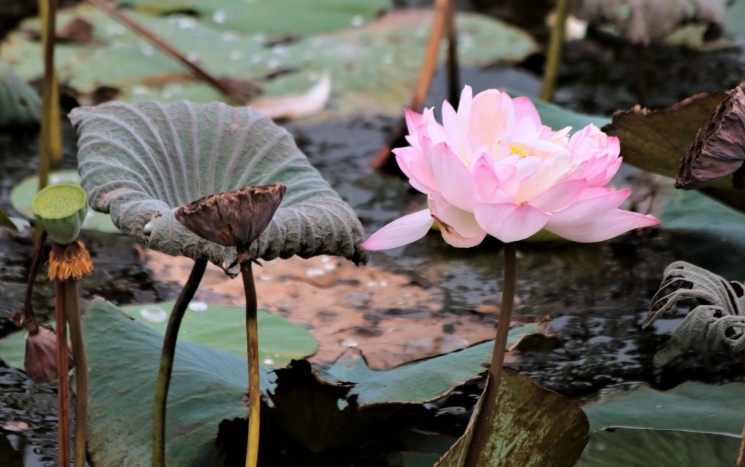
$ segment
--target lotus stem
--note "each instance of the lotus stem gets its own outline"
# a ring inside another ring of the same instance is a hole
[[[153,404],[152,441],[152,466],[157,467],[165,467],[165,444],[166,410],[168,391],[170,384],[178,334],[181,322],[188,305],[191,301],[200,283],[207,265],[207,259],[201,258],[196,260],[189,277],[176,302],[169,318],[164,338],[158,376],[156,383]]]
[[[84,467],[86,460],[87,418],[88,384],[88,373],[87,360],[85,351],[79,302],[78,286],[76,280],[63,281],[64,291],[65,309],[68,323],[69,323],[75,369],[76,391],[76,405],[74,455],[74,467]]]
[[[441,42],[448,25],[448,16],[454,13],[454,7],[451,0],[435,0],[434,17],[423,64],[420,73],[412,98],[407,108],[416,112],[421,112],[423,107],[437,66]],[[378,169],[382,168],[390,158],[391,150],[395,141],[403,137],[406,127],[405,120],[402,119],[391,129],[388,140],[378,152],[370,164],[371,168]],[[456,47],[452,42],[451,47]]]
[[[69,379],[68,352],[66,326],[66,317],[65,308],[66,304],[65,295],[65,287],[61,281],[55,281],[55,325],[57,349],[58,403],[58,465],[63,466],[69,466],[70,460],[69,403]]]
[[[38,331],[38,325],[31,301],[35,282],[38,273],[39,267],[43,260],[43,254],[47,236],[46,231],[42,230],[35,247],[30,267],[25,296],[24,303],[23,319],[22,323],[24,328],[30,334],[36,334]]]
[[[457,31],[455,21],[456,8],[453,0],[448,0],[448,10],[446,16],[446,22],[445,26],[447,33],[447,58],[448,96],[448,100],[453,107],[457,109],[459,105],[460,94],[461,90],[459,72],[459,67],[457,47]]]
[[[568,0],[557,0],[555,21],[550,35],[546,65],[544,71],[542,85],[540,93],[540,99],[549,102],[553,100],[558,80],[558,73],[561,63],[562,51],[565,38],[566,22],[568,7]]]
[[[41,128],[39,147],[40,151],[39,174],[39,191],[48,185],[48,175],[51,168],[60,166],[62,158],[62,147],[59,108],[59,93],[55,77],[54,66],[55,28],[57,0],[39,0],[38,3],[42,26],[41,31],[43,50],[44,67]]]
[[[252,258],[239,263],[243,281],[246,303],[246,324],[247,342],[249,385],[248,389],[249,407],[248,437],[245,467],[256,467],[258,460],[260,425],[260,385],[259,372],[258,349],[257,304],[257,298],[254,279],[252,271]]]
[[[503,367],[516,287],[516,249],[514,243],[506,243],[503,248],[505,261],[503,287],[500,312],[491,363],[484,392],[481,397],[481,408],[473,429],[473,437],[466,458],[465,467],[476,467],[489,437],[491,422],[496,413],[498,402],[498,395]]]
[[[107,0],[89,0],[89,2],[101,9],[106,13],[113,17],[138,34],[155,46],[178,61],[190,71],[194,76],[210,85],[228,99],[236,104],[245,105],[247,99],[239,92],[231,87],[224,81],[217,78],[201,66],[186,57],[179,51],[154,33],[137,22],[129,16],[118,10],[116,6]],[[249,93],[254,94],[259,94],[262,92],[260,87],[253,82],[244,80]]]

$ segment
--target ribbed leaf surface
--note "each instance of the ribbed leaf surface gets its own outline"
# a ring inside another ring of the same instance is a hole
[[[268,228],[250,248],[255,257],[270,260],[278,257],[287,258],[296,254],[305,258],[321,254],[340,255],[359,263],[367,260],[366,252],[358,247],[363,238],[362,228],[353,211],[322,178],[296,146],[292,137],[268,118],[245,107],[235,108],[220,103],[198,104],[182,101],[169,104],[146,102],[132,104],[114,103],[76,109],[69,115],[79,134],[79,168],[82,178],[81,184],[88,191],[91,208],[110,213],[114,224],[122,231],[154,249],[173,255],[183,255],[195,258],[206,256],[217,265],[225,267],[235,260],[236,251],[201,239],[181,225],[174,217],[175,209],[207,195],[254,185],[267,185],[280,181],[288,187],[283,201]]]

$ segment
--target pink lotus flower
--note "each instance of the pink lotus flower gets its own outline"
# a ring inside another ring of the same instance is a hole
[[[504,242],[514,242],[530,237],[542,229],[576,242],[596,242],[606,240],[636,228],[659,225],[655,217],[616,209],[630,195],[630,190],[611,191],[606,185],[621,165],[619,140],[590,125],[569,137],[569,127],[556,132],[543,125],[533,103],[526,97],[511,98],[498,90],[487,90],[473,97],[471,87],[465,86],[457,113],[447,101],[443,103],[443,126],[436,122],[432,109],[426,109],[422,115],[406,110],[409,147],[394,149],[398,164],[414,188],[428,195],[429,208],[403,217],[387,225],[371,236],[362,246],[370,250],[390,249],[410,243],[423,237],[437,219],[444,241],[456,247],[470,247],[480,244],[488,233]]]

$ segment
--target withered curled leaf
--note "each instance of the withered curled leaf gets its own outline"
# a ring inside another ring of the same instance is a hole
[[[175,213],[176,219],[187,228],[198,236],[223,246],[235,246],[239,251],[247,250],[251,243],[266,229],[279,206],[286,191],[287,187],[279,182],[268,186],[251,186],[232,191],[210,195],[178,208]]]
[[[700,129],[681,161],[675,184],[676,188],[691,189],[701,188],[733,174],[733,187],[740,189],[745,188],[745,170],[742,165],[745,160],[745,83],[741,83],[738,87],[728,92],[728,96],[718,105],[708,120]]]

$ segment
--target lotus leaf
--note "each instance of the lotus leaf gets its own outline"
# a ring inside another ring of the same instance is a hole
[[[0,127],[10,125],[36,123],[39,121],[41,110],[41,100],[36,92],[14,72],[12,68],[0,60]]]
[[[114,224],[124,232],[152,248],[174,256],[183,255],[196,259],[204,257],[227,270],[236,258],[236,248],[220,246],[202,239],[186,229],[174,217],[176,208],[208,195],[253,185],[258,186],[281,182],[289,188],[270,225],[251,246],[252,257],[265,259],[286,258],[296,254],[305,258],[321,254],[340,255],[358,263],[367,261],[367,253],[358,246],[363,238],[362,228],[353,211],[322,178],[296,146],[291,135],[268,118],[247,108],[236,108],[218,103],[202,105],[181,101],[169,104],[146,102],[133,104],[109,103],[100,106],[74,109],[70,117],[80,135],[78,159],[82,186],[88,191],[91,208],[110,213]]]

